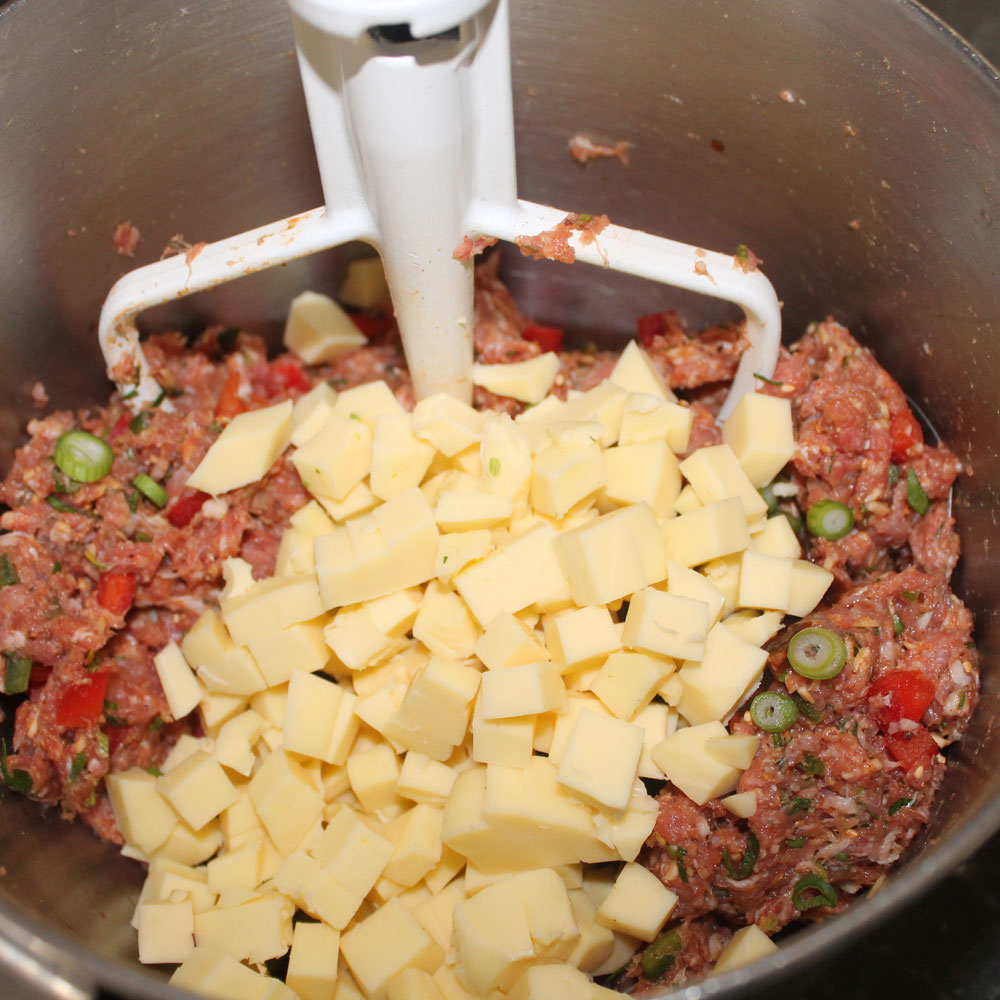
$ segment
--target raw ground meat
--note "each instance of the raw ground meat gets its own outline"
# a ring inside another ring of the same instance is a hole
[[[811,559],[831,569],[836,581],[821,607],[771,640],[764,688],[793,693],[808,710],[779,739],[765,733],[738,790],[757,792],[758,811],[748,820],[737,819],[716,800],[699,807],[667,783],[659,793],[660,816],[640,858],[679,898],[668,930],[677,930],[680,947],[657,985],[685,983],[711,968],[734,930],[753,922],[770,935],[797,919],[820,919],[881,877],[926,820],[946,765],[936,750],[962,735],[977,699],[978,675],[970,614],[948,588],[960,547],[947,500],[960,463],[947,448],[925,444],[899,387],[845,329],[829,321],[815,326],[780,358],[774,377],[761,390],[790,399],[797,443],[779,506],[798,525],[810,504],[827,497],[851,506],[856,528],[837,542],[799,534]],[[259,579],[272,573],[280,533],[308,496],[288,458],[280,458],[263,480],[214,500],[185,487],[189,476],[233,414],[301,395],[322,378],[337,389],[383,378],[407,409],[415,402],[396,329],[388,316],[358,315],[369,345],[309,370],[288,354],[269,361],[259,337],[212,327],[192,346],[173,333],[150,338],[145,353],[173,409],[155,405],[135,416],[117,395],[106,407],[34,419],[0,490],[0,651],[32,660],[30,689],[16,704],[14,736],[3,774],[33,797],[83,819],[108,841],[122,842],[102,784],[105,774],[135,766],[155,768],[182,732],[198,732],[196,719],[171,720],[152,657],[217,600],[223,559],[241,555]],[[715,417],[746,341],[741,327],[717,328],[692,337],[670,313],[640,319],[639,338],[664,377],[694,411],[690,450],[722,440]],[[494,257],[477,267],[474,341],[477,360],[490,364],[524,360],[540,353],[506,287],[497,279]],[[789,669],[786,651],[790,635],[809,624],[832,628],[845,638],[847,665],[833,681],[810,681]],[[52,455],[58,435],[77,426],[107,439],[115,453],[112,472],[94,484],[75,484],[56,470]],[[872,684],[895,671],[918,672],[934,689],[921,720],[888,720],[886,696],[872,694]],[[612,351],[563,350],[554,393],[590,388],[609,375],[616,359]],[[837,904],[798,911],[792,892],[801,875],[818,873],[834,887]],[[67,699],[103,684],[103,706],[85,721],[68,721]],[[639,995],[650,988],[638,955],[609,982]],[[135,590],[124,611],[101,596],[108,576],[126,577]],[[163,485],[168,498],[162,510],[131,485],[141,471]],[[475,389],[474,405],[519,413],[522,404]],[[735,733],[757,733],[749,712],[740,710],[730,725]],[[914,507],[913,477],[927,501],[924,513]]]

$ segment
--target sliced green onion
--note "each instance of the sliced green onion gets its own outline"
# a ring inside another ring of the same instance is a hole
[[[836,891],[832,885],[816,873],[803,876],[797,881],[793,889],[792,896],[793,903],[798,910],[805,911],[820,906],[836,906],[838,897]]]
[[[888,807],[888,815],[891,816],[895,815],[901,809],[912,805],[916,801],[916,797],[905,797],[897,800]]]
[[[790,816],[795,815],[800,812],[807,812],[811,807],[812,802],[809,798],[801,797],[797,797],[792,800],[790,806],[786,810],[786,814]]]
[[[749,830],[746,849],[738,866],[732,861],[727,849],[723,849],[723,862],[731,879],[735,881],[744,880],[752,874],[758,858],[760,846],[759,841],[754,832]]]
[[[907,500],[910,507],[921,516],[925,514],[929,508],[930,501],[918,479],[914,470],[911,466],[907,472]]]
[[[758,488],[758,492],[767,505],[766,515],[770,516],[777,512],[779,499],[774,492],[774,483],[772,482],[762,487]]]
[[[768,733],[781,733],[787,730],[797,721],[799,714],[798,708],[791,696],[775,691],[769,691],[756,695],[751,704],[750,711],[752,720],[756,726]]]
[[[53,494],[45,498],[47,503],[55,510],[65,513],[83,514],[85,512],[65,501]]]
[[[151,418],[149,411],[142,410],[131,419],[129,426],[130,431],[134,434],[139,434],[148,428]]]
[[[158,483],[145,473],[139,473],[132,479],[132,484],[141,493],[158,507],[162,508],[166,505],[168,498],[167,493],[163,486]]]
[[[8,555],[5,553],[0,555],[0,587],[3,587],[16,584],[20,582],[19,576],[15,566],[10,559]]]
[[[829,629],[820,627],[811,627],[797,632],[790,640],[787,649],[787,657],[790,665],[799,674],[810,679],[825,680],[837,676],[846,665],[847,651],[843,641],[837,633]]]
[[[674,846],[667,844],[665,847],[666,852],[674,859],[678,867],[678,876],[682,882],[688,883],[689,879],[684,862],[687,852],[686,848],[679,846]]]
[[[25,692],[28,688],[33,661],[29,658],[15,652],[5,651],[3,655],[6,661],[3,688],[3,692],[7,694],[16,694]]]
[[[494,478],[500,476],[501,466],[501,462],[499,458],[495,457],[491,457],[488,464],[489,470],[489,474]]]
[[[154,765],[145,768],[146,772],[154,777],[161,777],[163,772],[157,767]]]
[[[791,848],[797,849],[806,845],[808,839],[804,836],[800,836],[795,838],[785,838],[785,845]]]
[[[11,790],[24,794],[31,793],[33,783],[29,772],[17,768],[10,770],[8,766],[6,739],[0,738],[0,775]]]
[[[69,778],[71,783],[77,779],[84,769],[87,763],[87,757],[85,752],[81,751],[73,757],[71,767]]]
[[[893,632],[894,636],[898,636],[905,631],[905,625],[901,618],[897,614],[893,614]]]
[[[809,531],[814,535],[830,540],[837,540],[845,536],[852,529],[854,522],[854,517],[850,508],[846,505],[830,499],[816,501],[809,509],[806,516],[806,523]]]
[[[683,944],[679,930],[675,928],[661,934],[645,949],[640,957],[640,963],[643,974],[647,980],[654,981],[663,976],[671,967],[677,954],[681,951]]]
[[[113,453],[111,447],[103,440],[88,432],[80,430],[73,430],[64,433],[57,439],[54,456],[55,463],[59,470],[71,478],[79,482],[90,483],[98,481],[110,472],[113,462]]]
[[[822,710],[818,708],[807,700],[796,690],[791,696],[797,707],[801,716],[803,716],[809,721],[814,723],[819,721],[822,716]]]

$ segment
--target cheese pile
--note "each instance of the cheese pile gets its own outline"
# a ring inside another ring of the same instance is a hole
[[[141,962],[182,962],[172,982],[217,997],[400,1000],[611,996],[585,976],[613,971],[664,927],[677,897],[635,860],[658,810],[640,778],[667,779],[699,804],[718,796],[739,817],[754,814],[754,793],[732,794],[756,750],[757,737],[730,735],[724,722],[761,680],[767,642],[787,614],[808,614],[830,584],[831,574],[805,560],[785,517],[768,518],[758,490],[790,459],[794,447],[788,400],[751,394],[724,424],[724,444],[700,449],[683,461],[693,423],[637,344],[629,344],[608,380],[563,402],[546,394],[557,373],[546,355],[502,373],[482,365],[476,379],[540,401],[514,419],[437,395],[406,413],[381,381],[337,393],[324,382],[300,399],[235,416],[189,481],[216,496],[263,476],[285,448],[314,500],[295,513],[280,543],[275,576],[255,583],[242,559],[227,560],[220,609],[206,611],[182,642],[158,653],[156,665],[174,718],[199,711],[206,738],[183,737],[156,776],[138,768],[106,779],[127,851],[151,865],[135,914]],[[290,948],[287,985],[253,971]],[[291,920],[298,909],[316,922]]]

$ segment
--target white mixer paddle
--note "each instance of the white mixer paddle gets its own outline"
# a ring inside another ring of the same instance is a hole
[[[417,398],[444,391],[467,401],[471,398],[473,279],[472,260],[455,260],[454,251],[466,238],[528,242],[562,223],[571,213],[517,199],[506,0],[290,0],[299,62],[326,206],[131,271],[114,285],[101,312],[99,334],[110,377],[136,410],[162,396],[139,345],[136,318],[144,309],[356,239],[369,243],[380,253]],[[568,242],[578,260],[731,301],[744,309],[748,342],[721,417],[755,386],[755,375],[771,376],[780,344],[780,308],[774,289],[761,272],[736,266],[733,257],[610,224],[594,238],[584,231],[573,231]]]

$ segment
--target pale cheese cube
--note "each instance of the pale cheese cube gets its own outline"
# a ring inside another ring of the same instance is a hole
[[[723,763],[741,770],[745,770],[750,767],[760,741],[760,734],[730,734],[724,737],[713,738],[706,741],[705,750],[709,755]]]
[[[219,597],[225,597],[238,596],[246,592],[254,585],[253,568],[250,563],[239,557],[232,557],[224,560],[222,566],[224,585]]]
[[[339,289],[339,299],[346,304],[362,309],[372,309],[388,302],[389,298],[388,286],[381,260],[377,255],[351,260],[347,265],[346,276]]]
[[[696,566],[745,549],[749,543],[749,535],[741,501],[737,496],[710,503],[662,523],[662,530],[667,558],[687,567]]]
[[[295,672],[314,673],[323,669],[329,659],[329,649],[324,638],[324,628],[320,621],[308,621],[294,624],[279,630],[262,634],[248,643],[249,650],[269,687],[286,683]]]
[[[336,930],[343,930],[355,915],[363,900],[362,895],[338,882],[322,865],[319,861],[300,848],[284,859],[274,875],[273,885],[285,896],[308,913]]]
[[[749,818],[756,814],[758,804],[756,790],[732,794],[720,799],[720,803],[731,813],[741,818]]]
[[[169,859],[190,866],[200,865],[217,852],[222,843],[222,837],[217,820],[213,820],[196,830],[181,819],[174,827],[165,841],[154,853],[153,857]]]
[[[372,436],[367,424],[332,412],[325,424],[291,455],[291,461],[307,490],[315,496],[341,501],[371,472]]]
[[[833,580],[833,575],[830,571],[807,560],[794,560],[792,571],[791,596],[787,612],[798,617],[806,616],[817,606]]]
[[[105,782],[117,825],[127,844],[136,847],[144,854],[149,855],[163,844],[177,824],[177,815],[162,795],[156,778],[139,767],[124,772],[108,775]]]
[[[450,489],[445,489],[439,495],[435,511],[435,519],[442,532],[464,532],[492,527],[509,519],[513,512],[513,503],[510,497],[502,494],[478,493],[468,493]]]
[[[677,728],[678,716],[676,709],[661,701],[652,701],[638,712],[631,721],[644,729],[644,741],[638,769],[638,776],[662,781],[664,773],[652,759],[652,749]]]
[[[714,559],[704,564],[700,570],[723,596],[724,600],[722,615],[727,616],[733,612],[737,605],[742,557],[740,551],[730,555]]]
[[[440,534],[435,565],[435,574],[442,583],[448,584],[453,576],[470,564],[485,557],[493,548],[493,538],[491,532],[485,529]],[[500,496],[500,500],[510,500]]]
[[[199,712],[205,732],[210,734],[216,731],[223,723],[243,709],[247,703],[247,696],[218,693],[205,693],[199,705]]]
[[[630,862],[625,865],[608,894],[598,907],[596,917],[599,923],[648,942],[654,941],[677,903],[677,896],[662,883],[658,877],[640,864]]]
[[[718,959],[710,975],[721,975],[750,964],[778,951],[778,946],[754,923],[735,932]]]
[[[245,594],[220,600],[222,617],[233,640],[238,645],[243,646],[262,636],[276,632],[289,626],[316,618],[324,612],[315,575],[303,575],[264,579],[258,582]]]
[[[586,975],[570,963],[558,964],[532,965],[525,969],[506,995],[511,1000],[594,1000],[593,990],[595,986]]]
[[[677,459],[665,440],[614,446],[603,451],[605,484],[601,494],[603,506],[620,506],[645,501],[659,517],[673,516],[673,505],[681,489],[681,476]]]
[[[561,568],[569,582],[573,599],[579,606],[607,604],[663,580],[665,574],[665,554],[661,529],[651,508],[645,503],[641,502],[602,516],[582,526],[559,534],[552,543]]]
[[[220,1000],[296,1000],[293,991],[278,981],[257,973],[230,956],[214,949],[195,947],[170,978],[170,983],[178,988]]]
[[[411,968],[403,970],[396,975],[389,984],[387,994],[388,1000],[443,1000],[441,992],[430,975],[422,970]]]
[[[293,936],[285,982],[303,1000],[330,1000],[336,987],[340,936],[338,931],[321,923],[300,922],[294,925]]]
[[[315,539],[317,573],[323,602],[326,608],[366,601],[426,582],[434,575],[438,534],[431,509],[419,489],[414,487],[387,501],[371,513],[352,520],[332,533]]]
[[[690,484],[686,484],[681,490],[674,502],[673,507],[675,512],[680,515],[687,514],[692,512],[704,506],[702,502]]]
[[[613,714],[592,694],[583,692],[569,691],[567,695],[567,706],[565,711],[554,715],[551,736],[546,752],[550,761],[556,765],[560,762],[580,712],[586,709],[609,716]]]
[[[176,767],[158,779],[159,790],[184,821],[196,831],[200,829],[238,799],[238,793],[217,761],[207,751],[197,751]]]
[[[492,670],[545,661],[551,659],[550,651],[539,642],[534,632],[509,612],[500,611],[487,624],[476,644],[475,654],[487,668]]]
[[[760,613],[750,610],[742,610],[733,613],[724,619],[722,623],[744,640],[754,646],[762,646],[780,630],[783,619],[782,612],[768,611]]]
[[[187,486],[216,496],[262,479],[288,444],[292,428],[293,405],[289,399],[281,403],[235,415],[213,444],[187,481]]]
[[[280,728],[282,726],[287,704],[287,685],[279,685],[253,695],[250,701],[250,707],[256,712],[265,718],[274,727]]]
[[[383,500],[387,500],[409,488],[419,486],[435,454],[433,446],[417,438],[411,429],[409,414],[382,415],[376,422],[372,448],[370,486],[374,495]]]
[[[200,680],[210,693],[238,695],[253,694],[267,687],[267,682],[247,649],[238,646],[233,642],[219,612],[210,607],[199,618],[187,633],[181,643],[181,649],[185,659],[196,671]]]
[[[444,901],[450,892],[457,894],[457,898],[464,895],[461,879],[455,878],[462,872],[466,865],[466,860],[463,856],[442,844],[442,854],[441,859],[438,863],[424,878],[424,883],[431,893],[431,905],[436,898],[441,900],[442,908],[446,905]],[[450,934],[451,928],[450,921],[451,911],[455,900],[447,910],[448,924],[446,941],[450,942]]]
[[[481,479],[486,492],[517,498],[525,496],[528,490],[532,470],[530,445],[526,437],[506,413],[488,412],[484,421],[479,451]]]
[[[292,918],[294,907],[293,902],[277,892],[262,892],[255,896],[233,905],[222,905],[222,896],[217,907],[204,910],[194,915],[194,936],[198,946],[226,954],[235,959],[259,964],[282,955],[287,951],[292,939]]]
[[[342,500],[337,500],[321,495],[316,496],[317,501],[332,520],[339,523],[361,514],[368,512],[378,504],[378,500],[372,492],[366,479],[362,481],[349,490]]]
[[[754,486],[762,487],[769,483],[794,455],[795,445],[790,400],[754,392],[744,396],[723,423],[723,439],[732,450]]]
[[[567,790],[594,805],[618,811],[624,810],[628,803],[636,776],[639,759],[643,743],[643,729],[626,722],[584,709],[578,716],[558,768],[558,782]]]
[[[768,653],[745,641],[720,622],[709,633],[700,663],[687,663],[677,672],[683,684],[683,693],[677,709],[693,725],[724,719],[760,681]]]
[[[559,371],[560,363],[558,353],[548,352],[520,362],[493,364],[474,363],[472,375],[473,384],[497,395],[516,399],[529,404],[537,404],[548,394]]]
[[[288,694],[282,728],[283,745],[286,750],[324,761],[330,764],[344,764],[348,750],[358,729],[358,723],[352,712],[357,700],[339,685],[314,674],[296,670],[289,681]]]
[[[217,893],[230,889],[253,890],[261,883],[261,865],[263,850],[263,837],[256,837],[235,850],[229,850],[210,860],[207,865],[207,886]]]
[[[390,981],[404,968],[417,968],[429,973],[434,972],[442,962],[444,955],[443,949],[433,940],[403,903],[393,898],[341,936],[341,953],[355,978],[367,997],[373,1000],[382,1000],[386,997]]]
[[[568,893],[574,919],[580,934],[578,941],[567,960],[569,964],[587,973],[591,973],[605,962],[611,953],[614,942],[614,931],[598,923],[596,919],[597,907],[582,887],[569,889]]]
[[[705,602],[708,606],[709,612],[708,616],[709,624],[714,624],[722,613],[725,605],[725,597],[713,583],[702,573],[668,560],[667,565],[667,592],[675,595]]]
[[[478,763],[487,764],[502,764],[515,767],[525,767],[531,757],[535,730],[535,717],[528,715],[519,717],[488,720],[482,717],[481,696],[476,703],[471,723],[472,743],[472,759]]]
[[[583,447],[568,449],[554,447],[547,449],[536,455],[533,461],[530,492],[530,503],[535,510],[556,518],[561,518],[574,506],[597,492],[606,483],[606,474],[600,446],[594,442]]]
[[[608,656],[597,675],[591,682],[589,688],[617,718],[630,721],[645,707],[650,703],[664,681],[677,667],[672,659],[645,653],[626,651],[617,651]]]
[[[427,755],[414,751],[408,751],[405,756],[401,767],[396,790],[397,794],[416,802],[444,806],[458,773],[446,764],[432,759]]]
[[[412,430],[418,437],[432,445],[441,453],[449,458],[455,456],[478,443],[486,415],[448,394],[440,393],[418,401],[412,413]]]
[[[704,602],[647,587],[633,595],[626,617],[623,638],[625,646],[679,659],[700,660],[704,651],[709,622],[709,606]]]
[[[394,852],[385,868],[385,876],[407,887],[415,886],[437,863],[441,857],[442,809],[428,804],[416,804],[401,817]]]
[[[572,449],[583,448],[597,442],[605,431],[603,425],[597,421],[589,420],[564,420],[551,422],[546,427],[547,434],[554,446],[558,449]]]
[[[704,746],[709,739],[725,737],[727,733],[722,723],[714,721],[676,730],[652,751],[653,759],[672,783],[697,804],[702,805],[711,799],[728,794],[738,786],[741,770],[722,763],[708,753]]]
[[[363,808],[370,813],[391,805],[396,797],[396,790],[400,769],[399,761],[393,748],[388,743],[381,743],[363,750],[356,750],[348,756],[346,764],[348,777],[353,791]]]
[[[346,806],[339,806],[331,816],[327,826],[320,836],[309,848],[309,853],[319,861],[325,872],[336,881],[361,897],[367,896],[382,875],[396,845],[361,819],[354,810]]]
[[[790,558],[768,555],[749,549],[742,553],[739,590],[737,600],[740,607],[766,609],[787,610],[791,602],[791,589],[794,561]]]
[[[793,559],[798,559],[801,555],[801,546],[788,518],[781,514],[767,519],[763,529],[751,535],[750,547],[752,551],[772,556]]]
[[[139,903],[158,900],[165,901],[188,899],[196,912],[214,905],[218,894],[207,885],[207,871],[203,868],[196,868],[168,859],[155,857],[150,859],[148,874],[140,892]],[[138,923],[137,916],[133,916],[131,923],[134,928]]]
[[[375,624],[367,605],[358,605],[339,609],[323,629],[324,643],[350,671],[362,671],[380,663],[398,649],[399,641],[389,636]]]
[[[644,349],[634,340],[630,340],[619,357],[608,379],[630,393],[641,393],[672,402],[676,401],[676,397],[664,380],[662,373]]]
[[[664,440],[675,454],[687,451],[693,422],[693,412],[689,406],[669,401],[655,395],[641,392],[630,392],[625,400],[618,441],[622,446]]]
[[[254,746],[268,724],[266,719],[249,709],[230,719],[221,726],[216,737],[213,755],[220,764],[244,776],[249,776],[255,763]]]
[[[307,290],[292,300],[286,321],[283,339],[284,345],[310,365],[330,361],[342,354],[360,347],[368,341],[338,304],[327,296]]]
[[[331,414],[338,393],[325,381],[321,381],[293,403],[293,427],[290,437],[290,442],[297,447],[301,446],[323,427]]]
[[[396,638],[403,636],[409,631],[419,610],[422,594],[418,587],[411,587],[396,591],[388,595],[365,602],[365,608],[376,628],[389,637]]]
[[[621,649],[622,641],[621,628],[613,619],[606,606],[589,606],[544,617],[545,644],[564,673],[599,665],[609,654]]]
[[[595,421],[601,424],[603,431],[598,441],[602,448],[610,446],[617,442],[627,393],[623,388],[606,379],[596,386],[561,404],[552,397],[519,415],[517,424],[527,435],[534,451],[548,444],[547,426],[554,421]]]
[[[412,635],[419,640],[435,655],[451,657],[461,660],[472,656],[481,630],[461,596],[443,585],[437,580],[432,580],[425,589],[423,601],[412,627]]]
[[[361,420],[374,432],[376,420],[381,416],[391,414],[401,414],[405,412],[386,382],[379,380],[361,384],[341,391],[338,396],[333,408],[334,414],[350,419]]]
[[[680,463],[680,470],[698,495],[703,504],[707,505],[732,497],[739,497],[747,523],[752,524],[766,515],[767,505],[740,465],[732,449],[727,444],[700,448]]]
[[[256,811],[268,834],[282,856],[286,857],[296,849],[323,813],[323,799],[313,786],[302,767],[288,756],[283,749],[278,748],[270,753],[250,780],[249,793]]]
[[[654,828],[659,814],[659,806],[656,799],[646,793],[645,786],[641,780],[635,780],[625,811],[619,814],[598,813],[595,817],[598,835],[603,842],[612,846],[620,857],[626,861],[634,861]]]
[[[179,646],[174,642],[170,642],[154,656],[154,665],[166,698],[173,719],[183,718],[196,708],[204,697],[205,693],[184,657]]]
[[[482,676],[481,712],[484,720],[504,719],[530,715],[553,710],[560,711],[565,705],[565,687],[560,675],[559,666],[552,661],[511,667],[503,670],[489,671]]]

